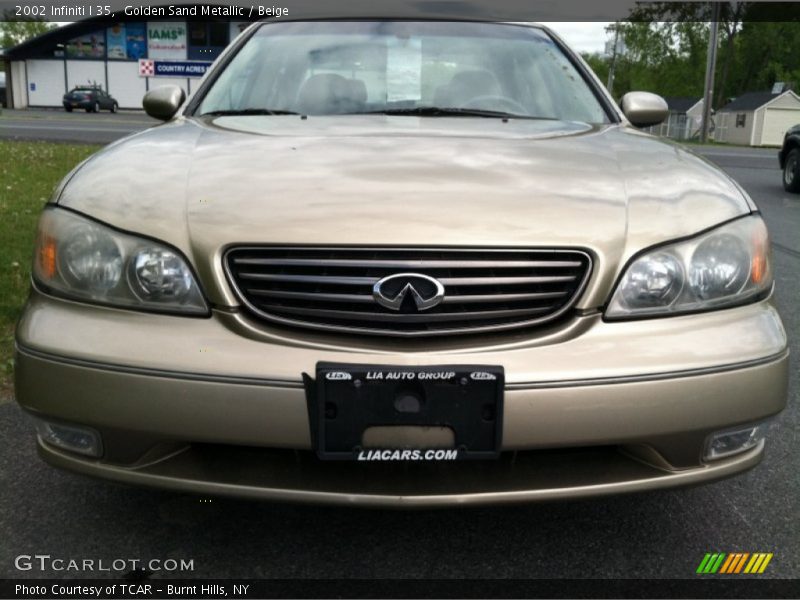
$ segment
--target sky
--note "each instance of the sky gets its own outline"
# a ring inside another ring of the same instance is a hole
[[[611,23],[603,22],[553,22],[551,23],[544,23],[565,40],[570,47],[579,52],[603,52],[606,40],[610,38],[604,28]]]

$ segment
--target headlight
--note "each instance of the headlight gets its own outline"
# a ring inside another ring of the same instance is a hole
[[[639,255],[628,265],[613,295],[606,312],[607,318],[619,318],[692,312],[741,304],[769,292],[772,282],[767,230],[762,219],[756,214],[729,223],[691,239],[659,247]]]
[[[209,310],[188,264],[176,250],[144,238],[122,233],[66,210],[47,208],[40,218],[33,272],[36,283],[48,291],[68,298],[130,308],[203,315]]]

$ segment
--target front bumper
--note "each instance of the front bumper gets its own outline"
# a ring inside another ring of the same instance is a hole
[[[16,381],[18,402],[30,413],[48,419],[92,427],[102,434],[106,454],[97,461],[39,444],[44,459],[58,466],[114,480],[203,493],[293,500],[411,506],[513,501],[593,495],[697,483],[725,477],[755,465],[763,454],[763,443],[743,454],[706,464],[701,459],[705,441],[712,432],[765,419],[785,407],[788,361],[785,332],[770,302],[699,315],[621,323],[604,323],[599,315],[583,316],[565,328],[573,333],[545,345],[523,340],[466,351],[433,347],[425,351],[397,351],[334,346],[314,340],[257,338],[241,315],[216,312],[208,319],[193,319],[100,308],[54,299],[34,291],[19,325]],[[316,361],[394,364],[501,364],[506,368],[503,456],[499,462],[399,465],[319,462],[312,453],[302,372],[313,374]]]

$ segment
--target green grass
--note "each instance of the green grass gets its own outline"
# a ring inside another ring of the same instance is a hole
[[[9,395],[12,386],[13,364],[14,328],[28,293],[30,282],[30,271],[38,216],[41,208],[50,197],[55,186],[75,165],[98,150],[101,146],[38,142],[0,141],[0,397]]]

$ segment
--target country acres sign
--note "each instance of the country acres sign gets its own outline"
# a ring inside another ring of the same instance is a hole
[[[203,76],[212,63],[205,61],[181,61],[150,59],[139,59],[139,77],[177,77],[181,78],[192,77],[198,78]]]

